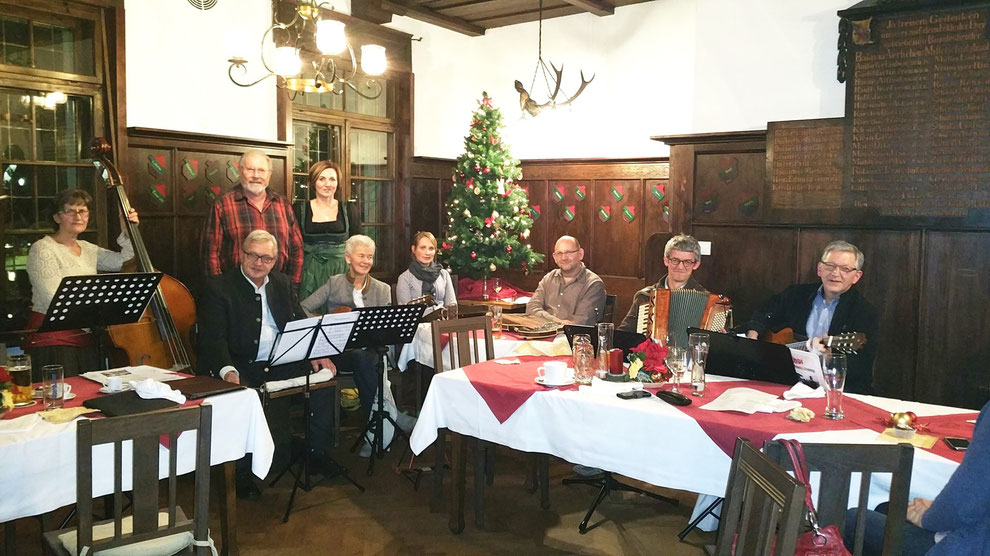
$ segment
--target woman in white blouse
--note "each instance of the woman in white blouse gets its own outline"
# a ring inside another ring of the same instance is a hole
[[[94,275],[99,271],[119,271],[125,262],[133,258],[133,250],[129,239],[123,230],[117,240],[121,252],[108,250],[77,237],[88,228],[91,215],[92,197],[85,191],[78,189],[69,189],[59,192],[54,201],[52,217],[56,233],[45,237],[31,245],[26,266],[32,288],[32,311],[28,320],[28,327],[34,329],[40,326],[63,276]],[[31,357],[37,380],[41,366],[49,364],[62,364],[68,377],[99,368],[97,341],[87,330],[73,330],[32,334],[27,337],[26,348]],[[138,213],[132,208],[127,218],[133,222],[138,223]]]
[[[399,304],[406,304],[414,299],[428,294],[433,296],[434,303],[438,308],[456,303],[456,295],[450,274],[436,262],[437,240],[431,232],[419,232],[413,237],[412,252],[412,259],[408,269],[399,275],[396,288],[396,299]]]

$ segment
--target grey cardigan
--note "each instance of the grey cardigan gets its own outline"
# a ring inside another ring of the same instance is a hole
[[[299,304],[308,316],[313,316],[329,313],[342,306],[356,308],[353,299],[353,284],[347,280],[346,274],[338,274],[330,277],[328,281]],[[387,284],[369,276],[370,285],[363,295],[364,305],[367,307],[391,305],[391,288]]]
[[[423,281],[417,278],[408,270],[398,276],[396,288],[396,297],[398,304],[406,304],[413,299],[421,297],[422,293],[422,285]],[[434,297],[434,304],[441,307],[457,303],[455,289],[449,272],[445,269],[441,269],[440,273],[434,285],[436,293]]]

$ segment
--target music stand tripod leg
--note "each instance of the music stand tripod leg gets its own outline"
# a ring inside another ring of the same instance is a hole
[[[356,451],[363,441],[369,441],[372,446],[367,473],[369,476],[373,475],[375,460],[384,458],[385,451],[400,437],[405,438],[408,442],[408,436],[398,425],[385,408],[385,372],[384,357],[388,347],[382,346],[375,349],[377,355],[378,389],[377,393],[378,401],[377,406],[373,411],[368,422],[352,447],[351,452]],[[386,420],[393,425],[393,436],[388,445],[384,445],[384,424]]]

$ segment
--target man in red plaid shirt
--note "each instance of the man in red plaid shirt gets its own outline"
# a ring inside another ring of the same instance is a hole
[[[274,235],[278,242],[279,250],[274,269],[286,274],[297,290],[302,277],[303,257],[303,245],[301,233],[294,216],[289,199],[268,189],[272,168],[270,159],[264,152],[253,150],[243,154],[239,161],[240,184],[216,199],[211,211],[207,217],[202,238],[202,254],[207,276],[217,276],[230,269],[239,267],[241,260],[240,246],[244,238],[254,229],[263,229]]]

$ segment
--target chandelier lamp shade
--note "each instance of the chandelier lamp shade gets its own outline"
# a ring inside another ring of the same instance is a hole
[[[354,49],[347,40],[344,22],[322,17],[323,9],[332,10],[328,3],[318,3],[314,0],[297,0],[291,21],[285,22],[279,20],[279,0],[273,0],[273,24],[262,34],[260,59],[267,73],[253,81],[246,79],[248,62],[238,51],[229,60],[228,76],[233,83],[242,87],[251,87],[275,75],[278,87],[297,92],[335,93],[342,94],[344,85],[365,98],[376,99],[382,94],[382,84],[369,76],[380,76],[387,70],[386,49],[377,44],[365,44],[360,47],[360,68],[364,75],[358,76],[358,63]],[[338,66],[336,57],[347,51],[352,69],[348,72]],[[274,52],[269,48],[274,43]]]

